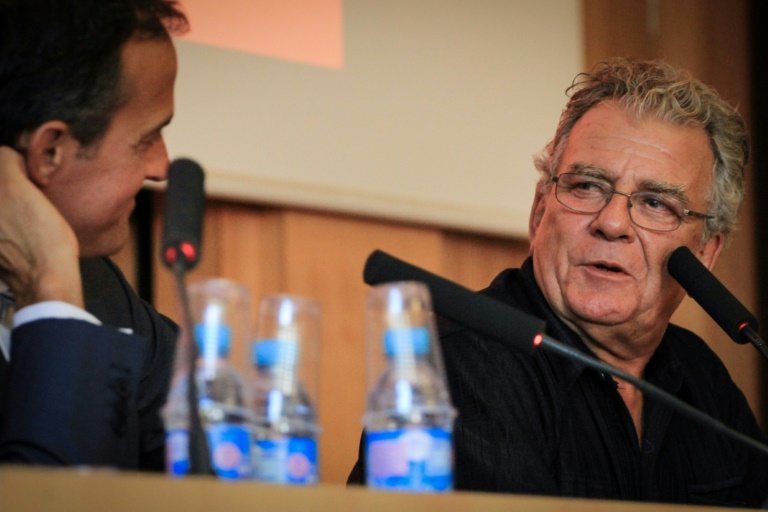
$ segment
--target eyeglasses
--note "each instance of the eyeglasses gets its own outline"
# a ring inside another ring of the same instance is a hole
[[[551,179],[556,185],[555,196],[562,205],[571,210],[582,213],[599,213],[607,206],[614,194],[618,194],[628,198],[628,210],[631,221],[638,226],[651,231],[662,232],[668,232],[676,230],[682,223],[683,219],[688,216],[700,219],[709,219],[713,216],[686,209],[675,195],[661,192],[639,191],[629,194],[615,190],[608,181],[596,177],[573,173],[564,173]]]

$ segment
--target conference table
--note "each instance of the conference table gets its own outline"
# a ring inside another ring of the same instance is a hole
[[[464,511],[483,512],[505,511],[548,512],[638,512],[651,510],[658,512],[728,511],[738,509],[529,496],[468,492],[455,492],[437,495],[384,492],[333,484],[324,484],[308,487],[294,487],[270,485],[251,482],[226,482],[207,477],[190,477],[176,480],[166,476],[86,468],[62,469],[0,466],[0,512],[66,511],[87,512],[126,512],[130,511],[195,512],[283,511],[288,512],[330,511],[391,512],[431,511],[460,512]]]

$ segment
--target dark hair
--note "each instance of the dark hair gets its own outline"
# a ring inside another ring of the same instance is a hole
[[[168,38],[170,33],[184,32],[188,27],[186,16],[177,8],[175,0],[0,0],[0,145],[15,146],[20,135],[50,120],[60,120],[68,124],[74,137],[86,147],[99,141],[105,132],[114,113],[126,99],[121,88],[121,48],[131,37],[154,38]]]

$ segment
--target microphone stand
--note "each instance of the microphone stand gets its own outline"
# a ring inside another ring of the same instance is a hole
[[[756,450],[764,455],[768,455],[768,446],[736,430],[729,427],[723,423],[691,406],[685,402],[655,386],[641,379],[636,378],[630,374],[596,359],[546,335],[541,334],[535,338],[534,345],[571,360],[576,360],[588,367],[613,376],[630,383],[643,392],[646,396],[650,396],[668,405],[674,410],[705,426],[725,435]]]
[[[177,345],[174,364],[174,381],[171,385],[183,385],[186,378],[186,400],[188,412],[188,446],[189,472],[194,475],[213,475],[207,438],[202,426],[199,412],[196,367],[198,356],[198,349],[194,339],[193,321],[190,309],[190,303],[185,282],[185,274],[198,262],[204,204],[204,171],[195,161],[184,158],[173,160],[168,169],[168,187],[166,195],[166,210],[163,225],[163,240],[161,252],[162,262],[173,272],[181,305],[182,321],[182,334]]]
[[[189,298],[185,281],[185,272],[187,265],[182,252],[181,257],[177,258],[172,268],[181,305],[182,325],[188,336],[183,340],[187,342],[186,352],[187,358],[187,401],[189,405],[189,447],[190,475],[214,475],[211,465],[209,446],[203,429],[198,410],[198,393],[195,375],[198,356],[198,349],[194,339],[194,333]],[[177,347],[177,356],[183,356],[184,352]]]

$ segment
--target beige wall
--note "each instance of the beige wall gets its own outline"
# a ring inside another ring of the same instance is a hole
[[[582,67],[580,0],[357,0],[343,2],[343,64],[333,70],[194,42],[196,31],[210,24],[236,32],[238,24],[222,19],[226,14],[253,19],[258,2],[195,0],[216,6],[204,18],[192,18],[191,43],[184,34],[176,42],[179,61],[174,122],[164,131],[171,156],[193,156],[205,166],[207,190],[219,198],[311,208],[407,222],[416,222],[505,236],[525,237],[535,175],[530,155],[546,144],[561,110],[564,87]],[[304,13],[319,0],[295,0],[285,3]],[[269,8],[258,16],[261,22],[271,17],[279,26],[280,14]],[[311,40],[312,33],[295,26],[288,29]],[[255,43],[259,21],[248,27]]]

